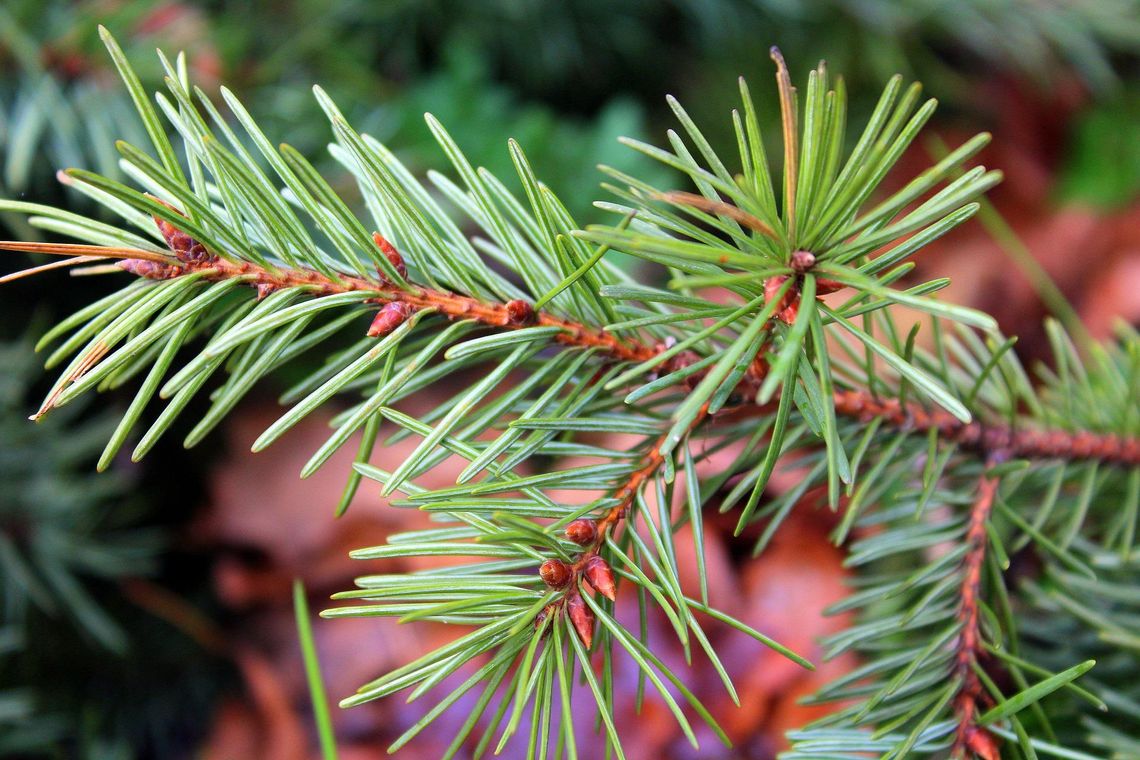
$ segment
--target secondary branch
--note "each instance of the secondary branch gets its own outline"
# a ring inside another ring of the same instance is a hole
[[[988,540],[986,525],[991,514],[999,480],[983,474],[978,482],[976,498],[970,512],[966,538],[968,549],[964,559],[958,616],[961,627],[955,647],[955,671],[961,685],[954,701],[954,709],[958,723],[952,755],[956,757],[973,754],[986,760],[998,760],[999,754],[995,740],[985,729],[977,724],[980,703],[985,697],[984,688],[975,670],[978,665],[978,655],[982,648],[980,622],[980,602],[981,580]]]

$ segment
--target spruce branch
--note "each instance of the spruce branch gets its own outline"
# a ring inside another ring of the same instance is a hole
[[[397,507],[424,510],[436,523],[351,552],[361,561],[409,556],[467,558],[432,570],[360,577],[326,617],[384,616],[467,626],[457,639],[366,684],[341,703],[348,707],[405,690],[416,700],[461,671],[470,674],[392,744],[399,749],[477,686],[477,705],[446,753],[453,757],[479,727],[476,755],[529,728],[528,753],[578,754],[570,691],[579,682],[590,692],[608,749],[621,758],[612,658],[624,652],[694,745],[693,713],[727,740],[708,710],[649,646],[649,616],[663,619],[687,657],[699,648],[734,701],[735,687],[700,621],[708,615],[807,668],[809,661],[709,604],[701,520],[709,507],[739,508],[737,533],[755,535],[759,553],[798,503],[817,488],[839,515],[833,538],[846,546],[857,589],[835,609],[855,611],[858,622],[823,643],[825,657],[856,650],[865,662],[815,697],[842,707],[794,736],[793,758],[876,752],[901,759],[914,753],[988,752],[996,737],[1014,736],[1023,753],[1057,737],[1040,701],[1074,693],[1090,657],[1038,666],[1020,657],[1021,630],[1005,583],[1012,549],[1038,551],[1054,574],[1088,578],[1106,551],[1131,561],[1140,507],[1139,339],[1132,331],[1081,356],[1058,326],[1049,326],[1056,364],[1033,380],[989,316],[934,298],[944,279],[897,288],[923,246],[968,220],[1000,173],[964,166],[989,140],[980,134],[880,201],[880,185],[936,106],[893,78],[848,155],[845,88],[822,64],[810,74],[801,111],[784,59],[775,51],[785,160],[781,179],[773,176],[747,85],[734,121],[741,173],[733,174],[680,104],[669,99],[685,134],[669,132],[669,150],[629,140],[631,147],[688,176],[695,191],[664,189],[607,169],[613,201],[598,204],[621,221],[581,229],[514,142],[508,145],[524,194],[471,164],[444,127],[428,116],[428,125],[456,172],[419,181],[380,143],[356,132],[323,91],[315,90],[336,138],[331,153],[354,177],[370,218],[365,222],[296,149],[274,146],[232,92],[221,91],[231,120],[164,55],[167,91],[149,100],[114,39],[103,33],[154,149],[118,144],[126,183],[74,168],[61,175],[68,184],[121,216],[131,231],[46,206],[5,200],[0,207],[85,244],[1,243],[0,248],[61,255],[91,272],[133,275],[126,287],[61,322],[40,341],[63,371],[36,416],[141,377],[137,393],[99,460],[107,468],[155,396],[167,402],[132,452],[141,458],[211,381],[210,405],[185,439],[200,443],[258,382],[286,363],[314,354],[326,359],[283,395],[290,408],[253,443],[259,451],[335,397],[355,399],[331,420],[333,431],[300,473],[307,478],[359,434],[358,452],[337,515],[367,479]],[[675,535],[692,525],[701,599],[681,584]],[[664,288],[647,285],[610,263],[611,249],[649,261],[670,277]],[[452,456],[465,462],[453,486],[427,486],[423,478]],[[637,594],[637,626],[618,618],[618,584]],[[775,496],[767,487],[778,466],[802,472],[794,486]],[[996,681],[987,652],[1004,650],[1014,690]],[[431,410],[414,416],[399,408],[404,398],[432,391]],[[1041,590],[1083,622],[1099,619],[1068,596]],[[904,334],[893,316],[900,306],[929,316]],[[416,440],[401,461],[386,461],[385,441]],[[595,433],[633,434],[632,447],[596,439]]]
[[[0,249],[69,256],[65,263],[77,265],[99,260],[118,259],[120,269],[149,280],[167,280],[194,273],[209,283],[234,279],[256,290],[259,299],[277,290],[298,288],[315,297],[359,293],[364,304],[402,304],[409,308],[396,319],[385,318],[384,329],[373,337],[388,333],[415,311],[435,312],[451,320],[472,320],[487,328],[510,331],[546,327],[553,342],[573,347],[594,349],[615,361],[661,365],[665,372],[684,368],[694,361],[692,355],[679,355],[663,344],[652,346],[630,339],[619,339],[610,333],[545,312],[537,312],[523,300],[495,303],[413,285],[406,290],[394,290],[383,278],[367,279],[345,275],[328,276],[308,269],[267,268],[246,262],[232,263],[211,254],[202,260],[189,259],[186,252],[198,242],[188,238],[180,249],[172,247],[168,256],[143,250],[70,244],[25,243],[0,240]],[[880,398],[867,390],[837,390],[831,399],[836,414],[866,421],[878,418],[891,427],[936,432],[940,438],[987,456],[998,453],[1011,457],[1029,459],[1095,460],[1127,466],[1140,465],[1140,438],[1080,431],[1022,429],[1015,426],[962,421],[947,412],[933,411],[916,402],[901,405],[896,398]],[[759,358],[732,392],[736,398],[752,398],[768,369]],[[104,356],[100,350],[68,380],[73,383]],[[708,371],[702,368],[677,381],[691,387],[700,382]],[[773,293],[786,279],[766,281],[766,292]],[[787,294],[777,302],[777,312],[791,308]],[[49,264],[8,276],[40,273]],[[35,416],[45,414],[55,403],[46,404]],[[660,362],[659,357],[668,353],[672,362]],[[381,306],[376,316],[391,314]]]

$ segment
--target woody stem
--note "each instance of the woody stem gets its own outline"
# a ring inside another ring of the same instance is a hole
[[[593,542],[585,548],[571,567],[575,574],[583,568],[590,557],[597,555],[606,538],[618,528],[621,522],[628,514],[637,494],[645,483],[654,477],[666,460],[661,450],[667,439],[667,433],[655,440],[642,463],[614,493],[618,503],[609,509],[597,522],[597,533]],[[701,409],[689,427],[690,432],[694,430],[705,420],[708,413],[707,403]]]
[[[978,734],[985,730],[977,725],[979,703],[984,696],[983,686],[975,670],[978,655],[981,650],[980,608],[981,576],[986,557],[987,539],[986,525],[992,511],[999,480],[984,474],[978,480],[976,497],[970,511],[966,540],[968,549],[963,561],[963,570],[958,614],[960,629],[955,647],[955,673],[960,682],[959,690],[954,700],[954,708],[958,724],[952,756],[967,756],[987,744],[986,737]]]
[[[211,280],[239,277],[256,288],[307,287],[323,295],[366,290],[376,295],[368,300],[380,304],[401,302],[415,309],[432,309],[449,319],[473,319],[491,328],[511,330],[534,325],[561,328],[552,340],[564,345],[597,350],[614,361],[637,363],[651,360],[665,349],[630,339],[620,339],[609,332],[539,311],[526,323],[513,322],[507,305],[413,285],[403,290],[387,283],[345,275],[333,279],[312,270],[266,269],[250,263],[233,263],[217,259],[207,262],[181,262],[172,258],[165,277],[201,270]],[[867,420],[878,417],[890,426],[919,432],[936,430],[939,437],[985,457],[997,451],[1012,458],[1090,460],[1127,466],[1140,466],[1140,439],[1081,431],[1015,429],[1006,425],[988,425],[975,421],[966,424],[943,410],[929,410],[914,401],[904,405],[893,399],[880,399],[865,390],[836,390],[833,399],[837,416]],[[741,391],[755,389],[767,369],[760,358],[741,382]]]

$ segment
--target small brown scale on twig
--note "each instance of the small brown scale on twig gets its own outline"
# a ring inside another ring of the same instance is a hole
[[[184,273],[183,268],[173,263],[165,263],[142,259],[130,258],[118,260],[117,264],[120,268],[134,275],[148,279],[164,280],[172,278]]]
[[[515,299],[507,302],[505,306],[506,314],[506,324],[510,326],[521,327],[533,324],[535,322],[536,316],[533,306],[527,301],[520,299]]]

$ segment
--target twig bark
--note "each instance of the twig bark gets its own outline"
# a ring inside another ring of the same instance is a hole
[[[986,525],[991,514],[999,480],[983,474],[978,481],[977,494],[970,512],[966,539],[968,549],[963,561],[963,569],[958,616],[961,628],[955,646],[955,672],[961,684],[954,700],[954,709],[958,724],[952,755],[956,757],[976,756],[988,760],[1000,760],[995,739],[977,721],[980,705],[985,698],[984,688],[975,670],[978,665],[978,655],[982,650],[979,601],[982,571],[985,562],[988,539]]]

